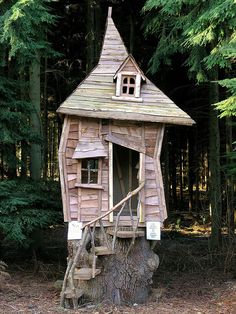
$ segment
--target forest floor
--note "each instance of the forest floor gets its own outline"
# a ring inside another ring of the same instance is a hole
[[[51,264],[41,263],[38,274],[34,274],[28,264],[9,264],[9,271],[11,278],[0,292],[0,314],[16,314],[21,313],[25,314],[68,313],[80,313],[105,314],[120,313],[124,314],[155,313],[187,314],[224,313],[236,314],[236,266],[234,269],[234,253],[231,249],[221,254],[218,253],[214,254],[209,252],[207,237],[180,237],[170,233],[157,245],[156,250],[160,257],[160,265],[153,279],[153,286],[152,293],[147,303],[143,305],[135,304],[128,306],[114,306],[106,304],[98,304],[86,303],[77,310],[67,310],[59,307],[59,296],[60,292],[54,288],[55,279],[62,279],[64,269],[55,264]]]

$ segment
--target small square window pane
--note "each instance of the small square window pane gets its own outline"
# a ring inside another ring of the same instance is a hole
[[[134,95],[134,87],[130,87],[129,90],[129,95]]]
[[[81,173],[81,183],[87,184],[88,182],[88,171],[86,170],[82,170]]]
[[[130,84],[135,84],[135,79],[131,77],[130,80]]]
[[[122,90],[123,94],[126,94],[127,92],[127,86],[123,86]]]
[[[90,182],[87,183],[96,184],[98,181],[98,172],[91,172],[90,175]]]

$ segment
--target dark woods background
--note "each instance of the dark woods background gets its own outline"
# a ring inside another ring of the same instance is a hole
[[[205,233],[213,221],[212,247],[220,247],[222,243],[221,238],[222,231],[231,239],[234,232],[234,209],[233,205],[234,183],[232,175],[227,171],[233,166],[227,155],[232,150],[233,134],[233,123],[226,123],[227,118],[219,120],[219,126],[213,123],[210,117],[212,99],[208,81],[197,84],[197,80],[188,76],[188,68],[186,64],[187,52],[175,51],[171,58],[172,62],[161,63],[157,71],[150,71],[150,60],[155,52],[159,39],[155,33],[145,35],[145,30],[149,22],[149,15],[142,11],[145,4],[144,0],[123,1],[87,0],[79,1],[75,0],[33,1],[25,6],[19,1],[0,1],[0,61],[0,180],[0,220],[1,238],[5,241],[13,241],[21,246],[30,247],[36,242],[34,235],[36,230],[62,224],[62,211],[61,206],[57,155],[62,123],[61,117],[56,114],[56,109],[85,77],[98,61],[104,33],[108,6],[113,6],[113,19],[127,47],[147,76],[181,108],[187,112],[196,122],[194,127],[171,126],[167,127],[162,150],[162,162],[167,206],[170,219],[166,226],[177,231],[181,226],[204,225]],[[212,145],[220,149],[214,155],[216,159],[211,159],[211,167],[218,172],[215,184],[209,186],[209,151]],[[225,91],[222,87],[219,91],[219,99],[225,98]],[[217,192],[213,204],[210,197],[212,190]],[[220,143],[214,137],[220,132]],[[213,135],[208,132],[213,129]]]

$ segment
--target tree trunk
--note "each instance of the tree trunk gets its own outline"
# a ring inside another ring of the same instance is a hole
[[[32,104],[31,123],[32,131],[37,137],[40,142],[42,135],[42,130],[40,112],[41,114],[40,107],[40,57],[38,56],[32,62],[29,70],[30,84],[30,99]],[[42,162],[42,149],[41,144],[35,143],[31,143],[31,178],[34,180],[38,180],[41,178]]]
[[[177,187],[176,164],[176,139],[174,139],[172,145],[170,154],[171,158],[170,163],[171,161],[171,184],[172,190],[171,188],[172,207],[175,211],[178,209],[177,198]]]
[[[87,44],[86,55],[87,53],[86,70],[87,74],[91,71],[94,65],[95,56],[94,45],[95,38],[94,21],[94,8],[93,1],[91,0],[87,0],[87,24],[86,22],[87,28],[87,33],[86,38]]]
[[[162,159],[164,163],[164,167],[163,171],[164,175],[163,177],[165,193],[165,197],[167,212],[169,212],[170,204],[169,206],[170,196],[170,183],[169,176],[170,178],[169,167],[169,156],[168,137],[168,131],[165,131],[162,148]]]
[[[28,145],[26,141],[27,140],[22,140],[21,143],[21,169],[20,174],[21,178],[26,178],[27,176],[27,167],[28,149]],[[24,68],[21,68],[19,75],[20,75],[21,86],[20,91],[21,99],[22,101],[26,101],[26,99],[28,99],[26,92],[26,84],[25,79]],[[27,117],[25,117],[25,121],[27,121]]]
[[[159,257],[151,250],[149,241],[146,240],[145,237],[140,237],[135,239],[135,243],[131,246],[132,239],[123,239],[117,238],[115,248],[115,254],[109,255],[98,256],[96,268],[101,269],[101,273],[93,279],[87,280],[79,280],[76,287],[83,290],[85,299],[98,303],[104,301],[119,305],[126,304],[142,303],[146,302],[150,291],[150,286],[152,283],[152,277],[159,264]],[[69,241],[74,243],[69,244],[69,260],[75,256],[75,250],[71,247],[78,247],[78,241]],[[88,265],[85,256],[89,257],[89,253],[87,251],[83,253],[83,257],[79,267],[88,267]],[[98,235],[97,241],[101,242],[101,235]],[[107,241],[112,242],[112,237],[109,236]]]
[[[228,237],[231,242],[234,238],[234,228],[235,230],[234,223],[234,189],[233,176],[229,174],[226,174],[226,191],[227,211],[227,216],[228,236]],[[229,155],[232,151],[232,141],[233,143],[232,136],[232,121],[231,117],[226,117],[226,143],[227,165],[228,167],[232,166],[232,161],[229,156]]]
[[[216,103],[219,99],[219,94],[218,85],[216,81],[218,77],[216,69],[212,75],[212,83],[210,83],[210,103],[209,130],[209,187],[210,207],[212,219],[211,242],[211,247],[218,249],[221,244],[221,223],[222,215],[221,192],[220,166],[220,138],[218,120],[218,114],[216,109],[212,104]]]
[[[44,142],[44,151],[43,160],[44,158],[43,176],[44,180],[46,180],[48,176],[48,109],[47,90],[47,57],[45,57],[44,64],[44,78],[43,97],[43,102],[44,106],[43,111],[43,116]]]
[[[193,193],[194,179],[194,175],[196,168],[196,163],[195,158],[196,156],[194,150],[193,132],[190,132],[188,139],[188,145],[187,143],[188,149],[188,184],[189,202],[189,211],[192,211],[194,207],[193,204]]]

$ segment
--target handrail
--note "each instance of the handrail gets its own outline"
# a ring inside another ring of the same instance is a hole
[[[107,212],[102,215],[101,215],[93,220],[85,224],[82,228],[83,229],[93,224],[99,220],[107,216],[114,211],[119,207],[133,196],[137,194],[140,190],[142,190],[145,184],[145,182],[141,182],[141,183],[138,188],[128,193],[126,197],[124,198],[118,203],[114,206]]]
[[[81,242],[73,259],[69,260],[63,282],[63,285],[60,297],[60,305],[63,306],[65,301],[65,297],[66,283],[68,279],[70,289],[74,295],[76,291],[73,276],[75,268],[80,258],[82,252],[86,245],[86,240],[89,233],[91,234],[92,248],[93,257],[92,270],[92,278],[96,277],[95,276],[96,261],[95,250],[94,235],[96,223],[98,221],[103,232],[105,235],[105,231],[102,223],[102,219],[111,213],[119,207],[123,205],[119,212],[118,217],[120,215],[125,205],[126,201],[143,189],[145,183],[142,181],[138,188],[128,193],[127,196],[114,206],[107,212],[95,219],[84,225],[81,229],[85,229],[83,235]],[[73,305],[76,309],[76,298],[72,296]],[[115,233],[112,245],[112,249],[114,250],[116,234]],[[117,219],[116,230],[117,228],[119,219]],[[93,233],[90,229],[93,224]],[[107,238],[106,240],[108,245]],[[133,244],[133,240],[131,244]],[[140,198],[139,201],[140,204]]]

